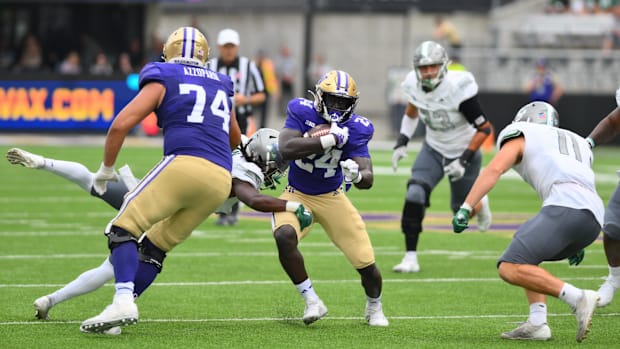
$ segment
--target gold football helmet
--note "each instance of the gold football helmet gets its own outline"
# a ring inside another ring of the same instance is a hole
[[[352,77],[346,72],[338,70],[332,70],[325,74],[317,83],[315,87],[315,92],[309,91],[314,97],[314,105],[317,112],[321,113],[323,118],[329,122],[344,123],[350,119],[357,104],[359,95],[356,84]]]
[[[163,49],[163,58],[165,62],[173,63],[177,63],[202,67],[205,67],[209,54],[209,48],[208,43],[204,35],[198,30],[192,27],[181,27],[173,32],[168,38]]]

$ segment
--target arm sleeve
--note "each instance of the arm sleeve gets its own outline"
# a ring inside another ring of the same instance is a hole
[[[462,102],[459,106],[459,110],[465,117],[470,123],[477,127],[485,123],[487,119],[483,112],[478,100],[477,95],[476,95]]]

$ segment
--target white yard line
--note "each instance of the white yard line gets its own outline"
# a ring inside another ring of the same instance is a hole
[[[241,280],[237,281],[185,282],[154,282],[150,287],[208,287],[227,286],[250,285],[258,286],[259,285],[269,285],[290,284],[290,280]],[[418,278],[396,279],[383,279],[383,283],[393,283],[398,284],[411,283],[415,284],[436,283],[457,283],[504,282],[498,277],[490,278]],[[60,287],[65,286],[65,284],[0,284],[0,288],[39,288]],[[359,279],[341,280],[313,280],[313,284],[359,284]],[[568,277],[560,276],[561,279],[567,281],[591,281],[604,280],[605,276],[595,277]],[[109,283],[104,286],[113,287],[113,284]]]
[[[214,318],[210,319],[206,318],[200,319],[146,319],[140,318],[140,323],[196,323],[219,322],[263,322],[296,321],[300,320],[299,318],[283,317],[259,317],[257,318]],[[523,319],[523,314],[488,314],[486,315],[444,315],[422,316],[387,316],[391,320],[452,320],[475,319]],[[0,322],[0,326],[32,326],[47,325],[70,324],[80,324],[82,321],[13,321],[9,322]],[[347,317],[327,316],[320,321],[340,321],[363,320],[363,317]],[[574,317],[573,313],[560,313],[558,314],[548,314],[549,317]],[[595,314],[594,317],[619,317],[620,313],[608,313],[606,314]]]

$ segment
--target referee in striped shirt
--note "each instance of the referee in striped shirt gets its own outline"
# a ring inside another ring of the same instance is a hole
[[[256,131],[257,123],[253,113],[253,106],[257,107],[264,103],[266,96],[264,83],[260,72],[253,61],[246,57],[238,55],[240,40],[239,35],[234,29],[224,29],[218,33],[217,42],[220,56],[209,60],[207,68],[229,76],[234,83],[235,91],[234,100],[236,117],[242,133],[249,137]],[[239,204],[237,203],[232,208],[232,213],[228,215],[220,214],[216,224],[219,225],[236,225],[238,221]]]
[[[234,29],[224,29],[218,33],[217,43],[220,55],[219,57],[209,60],[208,65],[209,69],[216,71],[229,76],[233,81],[235,88],[234,102],[236,110],[236,116],[242,133],[249,136],[256,131],[256,122],[253,112],[253,107],[258,107],[265,101],[266,97],[264,83],[260,72],[253,61],[246,57],[238,55],[240,40],[239,35]]]

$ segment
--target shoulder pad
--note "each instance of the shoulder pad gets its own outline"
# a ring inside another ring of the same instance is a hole
[[[514,124],[510,124],[504,128],[500,133],[497,140],[497,148],[499,149],[503,144],[505,142],[511,139],[516,138],[523,135],[524,133],[523,129],[517,128]]]
[[[141,71],[139,77],[139,87],[140,89],[149,82],[157,81],[158,82],[163,82],[164,80],[159,64],[163,64],[164,63],[150,62],[145,65]]]
[[[474,96],[478,93],[478,86],[473,75],[467,71],[449,71],[445,79],[452,85],[452,89],[455,96],[459,103],[468,99]]]

